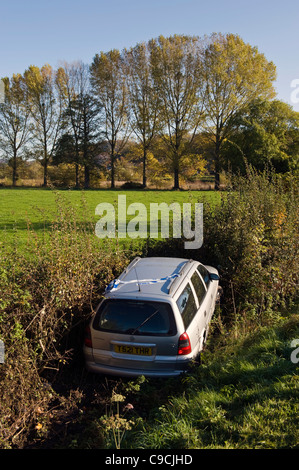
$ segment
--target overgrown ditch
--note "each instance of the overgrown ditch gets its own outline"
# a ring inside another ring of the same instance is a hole
[[[190,382],[184,378],[161,381],[134,381],[94,376],[85,371],[82,353],[84,327],[99,300],[104,286],[119,274],[133,257],[158,255],[194,258],[219,268],[224,293],[222,303],[214,317],[211,338],[208,348],[226,348],[229,337],[240,338],[261,328],[273,328],[288,318],[290,310],[298,294],[298,267],[299,263],[298,232],[298,191],[295,178],[264,174],[259,175],[249,170],[247,177],[233,181],[231,190],[222,193],[221,202],[217,207],[206,205],[204,209],[204,245],[198,250],[185,252],[182,239],[170,239],[163,241],[147,240],[145,244],[134,248],[134,244],[123,246],[110,241],[100,244],[91,235],[88,227],[78,226],[69,209],[62,204],[48,241],[45,245],[31,232],[26,252],[20,252],[14,244],[7,246],[1,245],[0,272],[0,338],[5,341],[6,362],[0,365],[0,448],[102,448],[120,444],[126,433],[143,428],[145,422],[161,415],[169,404],[169,396],[173,400],[187,393]],[[111,442],[111,434],[115,428],[122,431]],[[207,410],[207,419],[213,419]]]

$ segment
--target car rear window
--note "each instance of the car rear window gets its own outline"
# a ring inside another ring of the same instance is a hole
[[[127,334],[162,336],[169,336],[177,334],[172,309],[169,303],[162,302],[115,299],[106,299],[101,305],[96,315],[93,323],[93,327],[98,330]]]

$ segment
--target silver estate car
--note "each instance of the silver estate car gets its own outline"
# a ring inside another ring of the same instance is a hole
[[[142,375],[149,377],[165,377],[176,376],[188,370],[190,363],[198,358],[204,346],[207,337],[210,321],[214,311],[219,289],[219,277],[216,269],[188,259],[160,257],[142,258],[137,257],[131,262],[118,279],[110,283],[86,330],[84,349],[86,366],[89,371],[108,375],[134,377]]]

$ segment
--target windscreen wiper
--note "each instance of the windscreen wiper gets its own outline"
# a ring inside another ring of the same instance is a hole
[[[148,317],[137,327],[133,330],[130,334],[134,335],[139,329],[140,328],[159,312],[159,310],[156,310],[155,312]]]

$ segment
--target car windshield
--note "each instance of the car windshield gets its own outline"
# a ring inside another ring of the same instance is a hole
[[[170,305],[164,302],[115,299],[107,299],[101,305],[96,315],[93,325],[95,329],[127,334],[146,335],[165,336],[177,334],[172,310]]]

